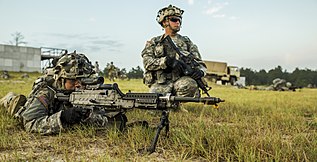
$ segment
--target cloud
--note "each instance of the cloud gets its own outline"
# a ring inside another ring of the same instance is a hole
[[[120,47],[125,46],[119,41],[110,39],[109,36],[102,36],[98,35],[98,36],[93,35],[81,34],[71,34],[53,33],[49,33],[44,37],[48,37],[51,38],[46,40],[58,40],[58,44],[51,43],[52,46],[65,48],[69,50],[75,50],[83,52],[94,52],[107,51],[111,51],[120,52]]]
[[[224,14],[214,14],[213,17],[216,18],[223,18],[227,16]]]
[[[225,17],[225,14],[219,13],[225,6],[229,4],[228,2],[221,3],[217,3],[213,5],[212,5],[212,1],[208,1],[208,4],[211,4],[212,6],[206,9],[204,12],[204,13],[208,15],[212,15],[213,17],[217,17],[217,18],[221,17]]]
[[[187,0],[187,1],[189,5],[193,5],[194,4],[194,0]]]
[[[45,35],[56,37],[57,38],[66,39],[70,40],[68,39],[81,40],[79,39],[84,40],[90,40],[103,39],[107,39],[110,37],[106,36],[93,36],[85,34],[70,34],[66,33],[68,34],[60,33],[49,33]]]
[[[240,18],[235,16],[234,16],[230,16],[229,19],[234,20],[236,20]]]
[[[122,47],[123,43],[122,45],[119,41],[111,40],[95,40],[90,42],[93,43],[95,45],[102,45],[112,47]]]
[[[87,20],[90,22],[96,22],[96,18],[95,17],[91,17]]]

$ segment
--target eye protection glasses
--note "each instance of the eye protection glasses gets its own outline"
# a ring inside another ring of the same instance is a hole
[[[169,20],[173,22],[178,22],[178,20],[181,24],[182,20],[182,19],[178,17],[170,17]]]

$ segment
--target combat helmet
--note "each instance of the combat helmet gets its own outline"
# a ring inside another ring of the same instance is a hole
[[[55,82],[56,80],[55,86],[58,88],[63,88],[64,84],[63,86],[64,79],[75,79],[88,78],[94,75],[95,74],[94,67],[89,60],[84,54],[77,54],[75,50],[73,53],[67,53],[62,55],[59,59],[54,62],[53,61],[54,68],[53,66],[54,78]]]
[[[179,8],[175,6],[170,5],[167,7],[165,7],[159,10],[157,14],[156,20],[162,27],[162,22],[164,21],[166,17],[171,16],[176,16],[182,18],[182,14],[184,13],[184,10],[182,10]]]

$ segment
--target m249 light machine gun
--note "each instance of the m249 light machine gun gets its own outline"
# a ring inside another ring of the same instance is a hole
[[[155,152],[156,145],[161,131],[165,126],[166,134],[167,134],[169,130],[169,109],[177,108],[178,104],[184,102],[190,102],[203,103],[207,105],[213,105],[217,106],[217,104],[225,101],[221,99],[214,97],[207,97],[199,98],[185,97],[171,96],[170,94],[164,95],[157,93],[123,93],[119,88],[117,83],[111,84],[103,84],[103,79],[99,79],[95,80],[87,80],[82,82],[87,84],[85,90],[80,90],[72,92],[69,94],[57,93],[57,99],[63,101],[68,101],[75,107],[87,109],[102,109],[108,112],[120,112],[124,113],[129,110],[136,108],[138,109],[153,110],[162,110],[162,115],[160,119],[160,123],[157,128],[156,134],[152,141],[150,148],[147,149],[151,153]]]

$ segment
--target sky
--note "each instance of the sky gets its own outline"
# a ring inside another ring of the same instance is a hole
[[[111,61],[120,68],[130,69],[138,66],[143,67],[141,52],[145,46],[146,41],[155,36],[162,35],[164,32],[156,20],[158,10],[171,4],[184,10],[182,26],[180,34],[188,37],[197,45],[202,56],[203,60],[221,61],[239,67],[250,68],[257,71],[263,69],[267,71],[278,66],[291,73],[295,68],[317,70],[317,0],[205,0],[136,0],[132,1],[124,0],[30,0],[23,1],[19,0],[0,0],[0,44],[9,44],[13,39],[12,34],[19,32],[24,36],[25,46],[34,47],[47,47],[58,48],[85,54],[93,63],[98,60],[101,70]]]

